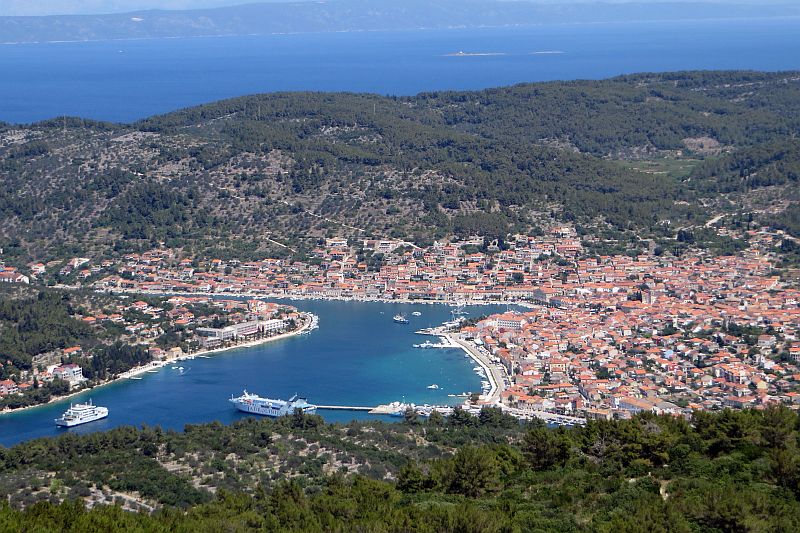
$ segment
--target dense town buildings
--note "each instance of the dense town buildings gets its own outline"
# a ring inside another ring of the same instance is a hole
[[[678,257],[649,254],[638,256],[588,256],[571,227],[557,227],[544,237],[518,236],[503,247],[477,239],[467,242],[437,243],[426,250],[391,241],[348,242],[343,239],[329,239],[308,262],[267,259],[255,262],[179,259],[168,249],[127,256],[114,273],[96,280],[96,288],[115,290],[269,295],[303,297],[410,300],[453,302],[528,302],[529,310],[491,316],[464,330],[508,370],[513,383],[502,395],[505,405],[527,411],[545,410],[591,417],[624,416],[643,410],[679,414],[695,409],[754,406],[776,401],[800,404],[797,331],[800,324],[800,291],[776,275],[768,251],[773,237],[764,231],[750,234],[750,249],[736,256],[715,257],[700,251]]]
[[[424,249],[399,241],[328,239],[305,261],[273,259],[249,262],[182,257],[169,248],[127,255],[120,261],[94,265],[81,259],[69,263],[79,278],[88,280],[98,291],[190,294],[179,298],[205,298],[222,295],[482,303],[487,302],[521,303],[527,308],[487,317],[463,328],[462,335],[471,339],[508,371],[510,382],[500,397],[505,406],[525,412],[546,411],[590,417],[624,417],[640,411],[683,414],[695,409],[739,408],[777,402],[800,405],[800,339],[800,290],[776,273],[771,253],[776,237],[766,230],[748,233],[749,248],[735,256],[714,256],[704,251],[691,251],[678,256],[659,254],[598,256],[586,253],[573,227],[556,226],[543,236],[516,236],[507,243],[474,238],[463,242],[443,242]],[[244,312],[231,326],[197,329],[204,346],[237,337],[254,328],[274,327],[254,320]],[[247,307],[243,300],[231,300],[229,305]],[[193,317],[180,315],[179,320],[191,321]]]

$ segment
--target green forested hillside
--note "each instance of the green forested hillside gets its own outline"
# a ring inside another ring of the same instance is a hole
[[[8,408],[14,409],[44,403],[53,397],[66,394],[70,389],[70,384],[60,379],[50,381],[34,373],[62,362],[76,363],[82,367],[83,376],[90,380],[103,380],[151,360],[151,356],[122,326],[109,322],[93,326],[87,324],[81,317],[91,314],[89,310],[116,309],[109,298],[89,291],[63,291],[42,288],[35,289],[25,285],[11,285],[3,283],[0,289],[0,380],[11,380],[21,385],[22,394],[9,394],[0,398],[0,410]],[[68,356],[63,349],[80,346],[77,353]]]
[[[17,531],[435,531],[483,532],[542,531],[673,532],[796,531],[800,528],[800,468],[798,415],[784,406],[758,411],[697,412],[693,420],[642,415],[627,421],[591,422],[583,429],[548,429],[536,424],[525,426],[489,408],[478,419],[457,411],[453,417],[391,424],[355,421],[345,426],[323,424],[319,418],[299,414],[274,421],[247,417],[232,425],[188,426],[183,433],[124,427],[105,433],[37,440],[8,450],[0,448],[0,492],[9,502],[0,507],[0,528]],[[95,503],[91,511],[84,510],[84,500]],[[128,514],[123,508],[143,511]]]
[[[68,295],[54,292],[43,292],[25,297],[9,297],[8,291],[1,291],[0,296],[0,350],[8,367],[31,368],[31,356],[57,349],[62,349],[88,340],[93,336],[90,327],[71,316],[72,306]]]
[[[728,155],[706,161],[695,169],[690,178],[698,181],[705,190],[722,193],[743,192],[764,187],[787,185],[796,190],[800,179],[800,140],[792,137],[787,139],[744,148]]]
[[[534,229],[545,219],[576,221],[588,229],[610,230],[665,242],[675,239],[676,229],[700,225],[716,214],[743,212],[769,213],[768,222],[796,203],[796,136],[800,127],[800,77],[797,73],[691,72],[631,75],[602,81],[550,82],[471,92],[445,92],[398,98],[356,94],[284,93],[236,98],[155,117],[128,126],[69,119],[0,128],[0,240],[7,257],[44,258],[76,253],[99,255],[148,247],[160,242],[194,252],[242,257],[288,253],[274,242],[287,244],[302,253],[324,236],[402,237],[422,243],[450,234],[478,233],[491,236]],[[773,204],[736,207],[750,187],[776,186]],[[682,174],[648,169],[686,167]]]

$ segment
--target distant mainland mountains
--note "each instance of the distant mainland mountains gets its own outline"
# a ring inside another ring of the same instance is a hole
[[[336,0],[327,2],[284,2],[258,3],[210,9],[182,10],[156,10],[111,14],[0,17],[0,43],[18,43],[223,36],[298,33],[492,27],[570,23],[600,23],[731,18],[754,18],[800,16],[800,6],[767,0],[764,5],[698,2],[586,2],[546,3],[525,1],[469,0],[406,0],[395,2],[380,0]]]

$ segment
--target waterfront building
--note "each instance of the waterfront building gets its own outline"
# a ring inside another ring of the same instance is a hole
[[[157,261],[164,251],[131,255],[106,278],[95,283],[97,288],[120,287],[136,290],[229,293],[253,292],[258,294],[323,298],[382,298],[388,300],[468,301],[524,301],[530,309],[491,316],[463,332],[482,343],[491,356],[508,371],[511,383],[522,386],[526,395],[544,398],[549,409],[628,416],[636,406],[620,409],[614,398],[645,399],[652,404],[649,410],[687,414],[692,410],[742,404],[741,398],[753,397],[756,406],[773,401],[796,402],[800,388],[800,349],[797,345],[800,291],[786,280],[775,275],[768,251],[775,245],[760,231],[747,232],[748,249],[735,256],[712,257],[700,251],[689,251],[679,258],[645,252],[635,258],[624,255],[586,256],[583,249],[585,242],[570,226],[554,225],[541,236],[515,236],[504,250],[476,237],[458,242],[435,242],[431,248],[409,250],[402,241],[372,239],[351,245],[344,237],[334,237],[314,251],[315,262],[288,262],[270,259],[245,263],[228,260],[229,274],[222,271],[219,263],[195,258],[180,263]],[[278,332],[284,324],[264,320],[278,316],[254,302],[240,314],[242,323],[258,315],[262,333]],[[360,246],[385,254],[378,266],[355,259]],[[232,331],[212,333],[205,329],[208,344],[240,335]],[[187,280],[182,271],[197,264],[193,277]],[[743,327],[758,333],[742,335]]]
[[[71,386],[73,386],[81,382],[85,381],[86,378],[83,376],[81,367],[73,363],[65,364],[55,367],[51,372],[54,378],[63,380],[69,382]]]
[[[197,328],[196,332],[201,338],[201,344],[205,347],[210,347],[217,346],[225,342],[237,341],[260,334],[273,334],[286,328],[286,322],[281,319],[270,319],[265,321],[259,320],[251,320],[226,326],[221,328],[203,327]]]
[[[17,393],[19,390],[17,383],[11,380],[6,380],[0,381],[0,396],[4,396]]]

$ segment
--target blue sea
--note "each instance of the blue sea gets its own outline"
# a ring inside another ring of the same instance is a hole
[[[475,89],[525,82],[566,79],[597,79],[632,72],[701,69],[737,69],[782,70],[800,69],[800,19],[776,20],[733,20],[541,26],[519,28],[386,32],[367,32],[98,42],[0,45],[0,120],[23,123],[64,115],[116,121],[130,121],[188,106],[246,94],[279,91],[351,91],[404,96],[432,90]]]
[[[0,414],[0,445],[9,446],[32,438],[55,435],[68,431],[81,433],[105,430],[122,425],[153,425],[180,430],[184,425],[214,421],[231,422],[243,416],[227,400],[233,394],[239,396],[244,389],[265,396],[285,399],[296,393],[307,396],[310,402],[323,405],[369,406],[404,400],[419,404],[459,404],[464,399],[448,395],[481,390],[481,377],[472,369],[477,365],[459,349],[415,349],[412,345],[430,339],[413,333],[416,329],[437,325],[452,318],[448,306],[329,301],[301,301],[293,304],[320,317],[320,327],[313,332],[253,347],[224,351],[205,359],[201,358],[176,363],[184,368],[183,373],[169,365],[155,374],[143,373],[142,380],[124,380],[60,402],[16,413]],[[110,409],[109,418],[67,430],[56,427],[53,422],[72,402],[89,400]],[[344,421],[370,417],[366,412],[320,411],[327,421]],[[467,309],[470,317],[476,317],[505,310],[505,306],[472,306]],[[391,317],[398,313],[405,313],[411,323],[407,325],[394,324]],[[420,317],[410,315],[414,311],[422,312]],[[431,384],[439,385],[439,389],[428,389]]]
[[[227,97],[271,91],[346,91],[401,95],[437,90],[477,89],[526,82],[563,79],[598,79],[632,72],[706,69],[800,70],[800,19],[548,26],[506,29],[346,33],[73,43],[0,45],[0,121],[24,123],[65,115],[123,122]],[[321,316],[320,328],[309,335],[186,362],[184,374],[168,367],[139,381],[125,381],[82,395],[110,408],[110,418],[71,430],[79,433],[106,429],[120,425],[156,425],[180,430],[186,424],[240,418],[225,399],[244,390],[281,398],[300,392],[319,404],[371,405],[405,399],[417,403],[449,403],[459,400],[447,395],[480,389],[480,379],[472,370],[474,363],[459,350],[417,350],[411,345],[421,340],[412,330],[449,319],[449,307],[345,302],[298,302],[298,306]],[[69,405],[63,402],[20,413],[0,416],[0,445],[10,445],[37,437],[59,434],[52,421]],[[424,313],[407,327],[394,324],[390,317],[399,310],[408,314],[416,308]],[[347,412],[326,412],[326,419],[343,421],[362,416]],[[499,310],[488,307],[471,309],[472,316]]]

